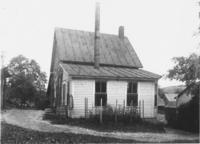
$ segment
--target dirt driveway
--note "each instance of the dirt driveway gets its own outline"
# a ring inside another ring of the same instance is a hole
[[[122,139],[130,139],[140,141],[157,142],[161,142],[179,140],[198,140],[199,136],[194,134],[177,132],[171,131],[168,132],[163,134],[159,133],[148,133],[136,132],[132,133],[122,132],[99,132],[97,131],[79,127],[66,125],[54,125],[47,121],[41,119],[44,113],[44,111],[32,110],[22,110],[14,109],[12,110],[8,110],[2,114],[1,120],[6,122],[10,124],[16,125],[21,127],[40,131],[47,132],[63,132],[67,133],[84,134],[107,137]]]

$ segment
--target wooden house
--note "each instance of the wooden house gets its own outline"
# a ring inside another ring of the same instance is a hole
[[[151,72],[144,70],[142,65],[134,49],[126,36],[124,36],[124,27],[120,26],[118,35],[100,33],[99,28],[99,8],[98,4],[96,8],[95,25],[95,32],[91,32],[59,28],[55,28],[50,74],[48,89],[47,93],[51,102],[51,106],[55,108],[58,113],[61,112],[71,117],[84,117],[85,113],[85,98],[87,98],[88,108],[97,107],[101,105],[101,101],[103,106],[110,105],[115,105],[117,99],[118,105],[130,106],[132,101],[132,105],[137,106],[140,100],[144,100],[144,117],[155,117],[155,108],[157,89],[157,82],[160,76]]]

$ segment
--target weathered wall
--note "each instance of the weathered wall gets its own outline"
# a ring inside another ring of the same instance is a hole
[[[73,80],[71,81],[70,82],[70,92],[73,96],[74,107],[72,111],[71,112],[71,117],[84,117],[85,115],[85,100],[86,96],[88,99],[88,106],[89,110],[93,105],[94,107],[95,97],[95,80]],[[138,82],[138,106],[139,104],[139,100],[144,101],[144,117],[147,118],[151,118],[155,116],[154,102],[155,94],[155,83],[153,82]],[[116,105],[116,99],[121,106],[123,106],[124,100],[126,105],[127,92],[127,88],[128,82],[124,81],[107,81],[107,104],[114,106]]]
[[[138,101],[142,101],[143,99],[144,103],[144,117],[146,118],[150,118],[155,116],[154,113],[155,110],[154,107],[155,89],[155,83],[153,82],[138,82]]]
[[[72,80],[70,85],[71,91],[71,93],[73,97],[74,107],[72,111],[71,112],[71,116],[74,117],[84,117],[85,115],[85,97],[89,98],[88,99],[88,108],[92,108],[92,105],[94,105],[94,101],[95,87],[95,81],[93,80]]]
[[[127,90],[127,84],[129,84],[125,81],[108,81],[107,84],[107,104],[110,104],[114,106],[116,105],[116,99],[118,103],[118,104],[122,106],[123,106],[124,100],[126,104]]]

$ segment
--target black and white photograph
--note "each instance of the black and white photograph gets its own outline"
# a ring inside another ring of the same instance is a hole
[[[195,0],[0,0],[0,105],[0,140],[2,144],[57,144],[80,143],[200,143],[199,126],[200,68],[200,0]]]

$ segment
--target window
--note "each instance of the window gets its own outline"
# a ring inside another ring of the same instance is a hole
[[[101,98],[102,100],[102,105],[105,106],[106,106],[107,102],[107,93],[106,92],[107,86],[105,81],[96,81],[95,84],[95,106],[100,106],[101,104]]]
[[[131,106],[131,104],[132,102],[133,106],[137,106],[138,104],[138,100],[137,87],[137,83],[135,82],[130,82],[128,83],[127,94],[127,106]]]
[[[65,106],[65,102],[66,92],[66,84],[64,82],[63,87],[63,96],[62,94],[63,98],[63,103]]]

